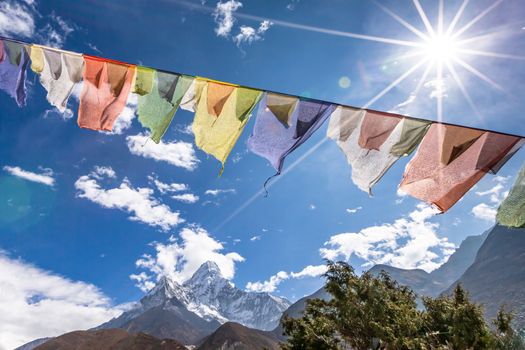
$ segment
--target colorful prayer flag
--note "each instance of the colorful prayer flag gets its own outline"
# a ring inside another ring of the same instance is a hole
[[[83,88],[81,93],[78,116],[78,126],[89,129],[111,131],[115,121],[124,108],[131,88],[135,70],[135,66],[130,66],[110,61],[106,61],[96,57],[84,55],[85,64]]]
[[[433,124],[423,139],[416,154],[406,167],[400,189],[413,196],[430,204],[435,204],[443,213],[451,207],[473,186],[488,172],[492,170],[513,150],[515,145],[520,141],[519,137],[442,124]]]
[[[346,158],[352,169],[352,180],[360,189],[370,194],[372,188],[398,159],[411,153],[417,146],[426,132],[431,122],[408,118],[386,115],[381,113],[344,107],[338,107],[331,116],[327,136],[336,141]]]
[[[248,140],[248,147],[252,152],[261,156],[269,160],[271,164],[280,175],[285,157],[307,140],[322,124],[334,109],[334,106],[328,103],[318,102],[307,100],[300,100],[295,107],[288,105],[285,109],[293,109],[289,119],[290,120],[283,124],[283,117],[286,113],[281,114],[282,108],[277,112],[280,116],[275,115],[275,109],[270,109],[268,105],[268,98],[273,94],[267,94],[261,101],[258,112],[254,128],[251,135]]]
[[[40,74],[40,82],[47,92],[47,99],[51,105],[55,106],[59,111],[64,112],[67,106],[68,99],[76,83],[81,81],[84,62],[83,57],[80,55],[59,50],[33,45],[31,48],[31,67],[36,73]]]
[[[298,97],[284,95],[280,94],[272,93],[267,93],[267,107],[275,116],[284,125],[288,127],[291,126],[291,117],[296,106],[299,100]]]
[[[524,165],[506,199],[503,201],[498,209],[496,218],[498,223],[505,226],[520,228],[525,227],[525,165]]]
[[[154,71],[152,75],[143,72],[137,76],[135,86],[141,86],[140,91],[145,91],[144,87],[150,86],[149,80],[152,80],[150,92],[138,97],[138,111],[139,121],[143,127],[149,128],[151,132],[151,138],[155,143],[159,143],[170,124],[179,106],[180,100],[185,93],[194,78]]]
[[[6,92],[15,99],[19,107],[25,106],[26,100],[26,89],[25,84],[26,70],[29,60],[25,45],[14,42],[0,40],[0,51],[1,55],[0,64],[0,89]]]
[[[205,152],[212,155],[222,163],[221,174],[226,160],[249,120],[248,116],[257,103],[262,92],[255,90],[228,85],[227,88],[217,87],[221,84],[217,82],[210,82],[199,80],[197,83],[202,92],[198,103],[192,128],[195,136],[196,145]],[[229,97],[217,99],[218,94]],[[216,115],[219,110],[216,104],[221,104],[220,113]],[[225,93],[230,90],[232,92]]]

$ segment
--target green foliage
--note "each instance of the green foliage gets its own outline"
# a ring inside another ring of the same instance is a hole
[[[400,285],[384,272],[375,277],[367,272],[358,277],[351,266],[344,262],[334,262],[328,261],[327,280],[325,288],[333,297],[328,301],[317,299],[309,300],[302,318],[294,319],[287,316],[283,321],[284,332],[288,337],[287,343],[281,345],[284,350],[325,350],[346,349],[367,350],[438,349],[442,350],[485,349],[517,350],[525,348],[521,337],[512,330],[512,315],[501,309],[494,323],[496,331],[491,331],[484,320],[481,306],[470,301],[468,294],[460,285],[456,287],[452,296],[428,297],[423,298],[424,310],[418,310],[415,293],[408,288]]]

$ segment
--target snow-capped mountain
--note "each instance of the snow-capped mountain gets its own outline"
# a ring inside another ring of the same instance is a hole
[[[236,322],[248,327],[264,330],[271,330],[277,325],[282,314],[291,304],[288,300],[265,293],[246,292],[237,288],[229,281],[222,277],[219,267],[214,262],[206,262],[199,268],[189,280],[184,283],[183,288],[189,292],[186,296],[189,301],[188,308],[202,317],[208,320],[214,319],[222,323],[229,321]]]
[[[212,262],[207,262],[202,265],[186,283],[180,284],[166,277],[162,278],[154,288],[128,311],[97,328],[101,329],[114,328],[123,328],[130,332],[145,332],[160,338],[171,338],[176,339],[186,344],[191,344],[214,331],[222,324],[229,321],[237,322],[248,327],[264,330],[270,330],[276,327],[282,314],[291,305],[288,300],[276,297],[266,293],[256,293],[243,291],[237,288],[228,280],[223,277],[218,266]]]

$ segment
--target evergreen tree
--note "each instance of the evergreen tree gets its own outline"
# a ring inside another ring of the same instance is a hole
[[[367,273],[358,276],[350,265],[344,262],[328,262],[325,290],[332,296],[329,301],[317,299],[309,300],[302,317],[297,319],[285,317],[283,321],[284,334],[288,336],[288,340],[281,348],[288,350],[327,350],[344,349],[367,350],[437,349],[442,350],[487,349],[516,350],[525,348],[520,336],[512,330],[512,315],[501,309],[494,323],[495,331],[491,330],[484,320],[481,306],[470,301],[468,294],[459,284],[455,287],[453,295],[435,298],[423,297],[424,310],[418,310],[415,293],[407,287],[400,285],[383,271],[377,276]]]

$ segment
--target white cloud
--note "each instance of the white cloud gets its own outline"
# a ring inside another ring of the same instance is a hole
[[[0,288],[1,292],[0,307],[0,349],[12,349],[37,338],[56,336],[70,331],[90,328],[102,323],[118,315],[121,311],[111,306],[110,300],[94,285],[78,281],[73,281],[20,260],[10,258],[4,253],[0,251]]]
[[[210,189],[205,191],[205,195],[216,196],[220,196],[218,195],[230,193],[235,194],[237,190],[233,189]]]
[[[245,288],[247,291],[254,292],[265,292],[270,293],[275,291],[280,283],[285,280],[289,279],[289,275],[286,271],[281,271],[276,274],[270,277],[270,279],[266,281],[248,282]]]
[[[256,236],[252,236],[250,239],[251,242],[256,241],[261,239],[261,235],[254,235]]]
[[[178,239],[172,236],[166,244],[155,242],[152,244],[156,251],[155,255],[145,254],[136,261],[136,266],[147,271],[145,275],[140,274],[129,276],[137,282],[137,286],[143,290],[147,290],[151,288],[153,281],[157,280],[163,276],[167,276],[180,283],[185,281],[192,276],[195,271],[204,263],[211,260],[217,264],[223,277],[230,280],[233,279],[235,272],[235,263],[244,261],[243,257],[235,252],[223,253],[224,248],[223,244],[211,237],[207,231],[197,226],[190,226],[181,230]],[[146,282],[150,283],[148,288]]]
[[[491,188],[487,190],[483,191],[475,191],[476,195],[483,197],[489,196],[490,204],[486,203],[481,203],[477,205],[472,208],[471,212],[476,218],[490,222],[495,222],[498,207],[501,202],[507,197],[508,193],[505,185],[509,178],[507,177],[497,176],[492,179],[496,184]]]
[[[161,194],[171,193],[185,191],[189,190],[189,188],[187,184],[176,183],[172,183],[168,184],[161,181],[157,179],[152,176],[148,176],[148,179],[153,182]]]
[[[245,288],[247,291],[258,292],[266,292],[270,293],[274,292],[283,281],[290,279],[297,279],[309,277],[317,277],[325,273],[327,269],[325,265],[309,265],[298,272],[291,272],[281,271],[276,274],[272,276],[266,281],[248,282]]]
[[[435,98],[435,99],[448,97],[446,84],[444,79],[434,79],[426,82],[424,85],[425,88],[431,89],[429,96],[431,98]]]
[[[364,266],[369,267],[376,264],[386,264],[396,267],[408,269],[418,268],[428,271],[432,271],[441,265],[453,251],[454,245],[445,238],[438,237],[437,230],[440,224],[427,221],[437,213],[436,209],[420,203],[408,216],[395,220],[394,223],[387,223],[376,226],[367,227],[356,233],[342,233],[331,237],[325,244],[325,248],[320,249],[321,257],[333,260],[342,257],[348,260],[353,256],[365,260]]]
[[[135,155],[153,159],[157,161],[163,161],[175,166],[184,168],[188,170],[195,170],[199,161],[195,154],[195,151],[192,144],[183,141],[165,142],[161,140],[159,144],[154,143],[149,137],[143,134],[127,136],[127,146],[131,153]]]
[[[250,44],[256,41],[262,40],[264,33],[269,29],[273,22],[266,20],[261,22],[258,29],[248,26],[241,26],[238,34],[233,37],[233,41],[239,46],[243,44]]]
[[[11,167],[13,166],[4,166],[2,169],[14,176],[30,181],[43,184],[49,186],[53,186],[55,182],[52,169],[44,168],[40,168],[43,172],[39,174],[29,171],[24,170],[17,166]]]
[[[327,270],[327,269],[326,265],[308,265],[302,270],[296,273],[293,272],[289,275],[293,278],[315,277],[317,277],[324,274]]]
[[[317,207],[313,204],[310,204],[309,207],[310,210],[315,210],[316,208]]]
[[[0,35],[5,36],[16,36],[28,38],[34,34],[35,30],[35,23],[34,19],[35,11],[34,7],[22,3],[9,0],[3,0],[0,4]]]
[[[356,212],[362,209],[362,208],[363,207],[359,206],[355,208],[347,208],[346,211],[347,213],[351,214],[358,213]]]
[[[59,16],[53,11],[48,17],[48,20],[45,26],[41,28],[38,32],[38,37],[43,44],[47,46],[56,47],[61,48],[64,44],[68,37],[76,28],[74,24],[70,23]]]
[[[227,2],[219,1],[216,5],[213,15],[216,25],[215,32],[219,37],[230,38],[236,19],[234,15],[237,10],[244,5],[239,1],[233,0],[228,0]],[[232,37],[233,42],[239,47],[243,44],[250,44],[256,41],[262,40],[263,36],[271,26],[273,24],[268,20],[263,20],[257,29],[250,26],[243,25],[239,27],[238,33]]]
[[[496,217],[497,211],[497,209],[484,203],[481,203],[472,208],[472,214],[477,218],[491,222],[494,222]]]
[[[54,107],[44,111],[43,115],[43,118],[49,118],[54,116],[58,116],[60,118],[65,121],[70,120],[75,115],[72,109],[68,108],[65,109],[64,112],[59,111],[56,107]]]
[[[175,199],[175,200],[190,204],[195,203],[199,200],[199,196],[196,195],[191,193],[185,193],[183,194],[179,194],[171,196],[171,198]]]
[[[22,1],[4,0],[0,2],[0,35],[10,37],[34,38],[36,41],[48,46],[58,47],[62,47],[68,37],[77,27],[57,15],[53,10],[49,16],[42,16],[37,10],[34,1]],[[35,21],[36,18],[45,19],[45,25],[39,29],[36,28]]]
[[[224,37],[228,37],[230,34],[234,24],[236,20],[233,15],[239,8],[243,6],[241,2],[233,0],[229,0],[225,2],[219,1],[216,5],[213,15],[217,26],[215,29],[217,36]]]
[[[130,220],[143,222],[151,226],[155,226],[165,230],[169,230],[184,221],[177,212],[172,211],[170,207],[162,203],[153,196],[153,189],[147,188],[133,188],[129,181],[125,178],[122,182],[119,187],[107,189],[102,188],[99,182],[106,173],[107,178],[113,171],[111,168],[98,168],[106,170],[103,172],[96,170],[88,175],[81,176],[75,183],[75,188],[79,191],[77,195],[80,198],[84,198],[100,205],[105,208],[119,209],[130,214]]]
[[[93,171],[91,175],[96,178],[99,179],[103,179],[104,177],[111,178],[116,178],[116,174],[114,170],[110,167],[99,166],[95,166]]]

